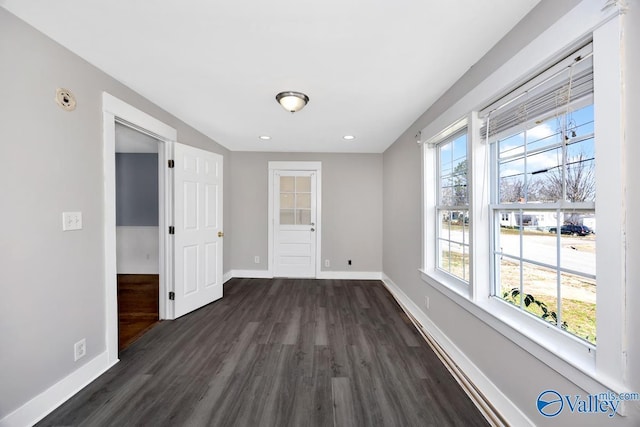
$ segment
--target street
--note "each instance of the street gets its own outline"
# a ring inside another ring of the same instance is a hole
[[[589,275],[596,276],[596,255],[595,250],[596,244],[594,235],[584,237],[561,235],[560,264],[562,268],[579,272]],[[553,266],[557,265],[557,253],[556,249],[557,235],[551,233],[545,234],[540,232],[540,235],[534,234],[526,234],[522,236],[523,258]],[[520,253],[520,235],[510,231],[500,233],[499,249],[502,253],[518,257]],[[451,229],[451,240],[462,241],[462,230]],[[452,244],[451,249],[462,251],[462,247]]]

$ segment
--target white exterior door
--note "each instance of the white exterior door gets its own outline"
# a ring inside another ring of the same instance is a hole
[[[317,207],[317,181],[318,175],[317,171],[301,170],[274,170],[273,175],[273,186],[272,193],[274,211],[273,216],[274,231],[273,264],[273,272],[275,277],[316,277],[316,246],[318,234]]]
[[[222,232],[223,156],[181,144],[175,142],[174,151],[174,222],[175,226],[174,247],[174,318],[179,317],[218,299],[223,296],[222,263],[223,248]]]

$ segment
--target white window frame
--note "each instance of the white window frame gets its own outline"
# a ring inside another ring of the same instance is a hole
[[[453,155],[453,142],[458,138],[462,136],[466,136],[466,142],[465,161],[467,161],[467,172],[466,176],[467,186],[469,181],[468,166],[468,153],[470,142],[467,126],[464,127],[433,146],[436,153],[435,157],[437,173],[436,184],[436,225],[435,232],[436,236],[435,261],[435,265],[437,269],[445,274],[451,275],[454,280],[461,282],[462,286],[469,286],[469,274],[462,278],[456,275],[440,266],[441,257],[442,255],[440,245],[441,241],[447,241],[450,243],[458,243],[467,248],[467,253],[470,261],[471,257],[470,253],[472,249],[469,241],[464,242],[464,231],[462,242],[452,240],[450,235],[445,238],[442,234],[441,219],[441,215],[443,211],[466,211],[468,218],[470,205],[468,197],[466,205],[456,205],[452,204],[448,205],[442,203],[442,147],[450,142]],[[470,221],[467,221],[466,228],[470,227]],[[466,271],[470,271],[470,267]]]
[[[532,122],[537,117],[531,117],[527,124],[510,128],[497,137],[491,137],[489,141],[490,159],[490,166],[491,172],[490,176],[492,195],[489,215],[491,219],[490,229],[491,241],[491,256],[489,261],[491,265],[491,275],[492,295],[498,299],[504,301],[500,292],[498,265],[496,265],[495,247],[496,239],[500,233],[499,215],[501,211],[508,211],[527,210],[543,212],[555,212],[558,216],[558,231],[563,223],[560,219],[560,212],[566,212],[570,211],[595,213],[595,202],[586,201],[582,202],[559,201],[552,203],[526,203],[500,202],[499,190],[500,180],[498,175],[499,163],[498,144],[501,139],[520,132],[525,132],[533,126]],[[588,95],[576,102],[571,104],[574,111],[594,103],[592,95]],[[521,255],[517,257],[503,255],[509,258],[532,265],[537,263]],[[525,315],[537,317],[526,311],[524,307],[509,303],[510,306],[517,308]],[[559,315],[558,323],[562,323],[562,310],[555,307],[547,307]],[[595,354],[596,346],[587,343],[587,353]],[[557,267],[547,266],[549,268],[568,273],[559,263]],[[582,277],[596,279],[584,273],[578,273]],[[588,46],[580,51],[591,51]],[[559,325],[553,325],[557,329],[561,329]],[[567,331],[562,332],[566,334],[571,334]],[[556,244],[560,245],[560,239]],[[577,55],[572,53],[571,57]]]
[[[424,182],[425,187],[423,193],[425,197],[424,204],[425,220],[423,242],[424,240],[423,263],[425,272],[437,281],[442,281],[461,295],[470,296],[470,287],[468,282],[444,271],[438,267],[439,239],[438,229],[439,225],[438,210],[439,206],[440,172],[438,149],[441,144],[450,141],[452,137],[459,134],[463,129],[467,128],[467,160],[469,165],[469,151],[471,147],[471,136],[469,132],[468,119],[465,117],[457,121],[433,137],[423,145],[424,170],[430,172],[431,179]],[[469,246],[470,256],[470,264],[469,268],[470,274],[469,280],[471,279],[472,261],[472,247],[470,238]],[[470,177],[468,173],[467,184],[470,192]],[[470,236],[473,224],[470,219]],[[470,213],[471,199],[467,208]]]
[[[423,280],[469,312],[587,392],[597,393],[603,390],[625,391],[626,315],[624,301],[626,279],[624,271],[625,249],[624,208],[619,201],[624,200],[623,143],[623,97],[621,73],[622,67],[620,40],[622,28],[621,10],[615,7],[602,9],[599,3],[585,0],[568,13],[571,21],[579,24],[572,28],[562,25],[565,19],[561,18],[490,76],[422,130],[423,139],[423,265],[421,271]],[[592,37],[594,54],[594,107],[597,160],[596,165],[597,189],[596,215],[602,219],[598,224],[596,265],[599,283],[608,283],[607,287],[599,286],[597,290],[598,315],[597,319],[598,357],[592,345],[522,311],[508,303],[492,296],[489,262],[491,255],[489,181],[488,146],[480,137],[480,121],[477,111],[515,88],[583,43]],[[462,290],[448,275],[440,274],[434,266],[435,232],[435,207],[434,181],[437,177],[433,150],[428,144],[443,138],[442,134],[462,120],[468,125],[471,242],[470,285]],[[557,46],[558,50],[549,55],[549,46]]]

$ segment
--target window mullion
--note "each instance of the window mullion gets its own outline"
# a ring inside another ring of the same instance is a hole
[[[559,219],[563,218],[563,212],[558,208],[556,218],[557,216],[556,251],[556,260],[557,266],[556,275],[557,283],[556,281],[557,291],[557,302],[556,307],[557,311],[557,325],[555,326],[561,327],[562,323],[562,291],[561,248],[561,230],[562,222],[564,222]]]
[[[522,224],[523,220],[523,209],[518,210],[520,218],[519,237],[519,273],[520,305],[521,309],[525,309],[524,304],[524,271],[523,248],[524,244],[523,239],[523,232],[524,228]],[[525,167],[526,169],[526,162]],[[526,198],[526,191],[525,196]]]

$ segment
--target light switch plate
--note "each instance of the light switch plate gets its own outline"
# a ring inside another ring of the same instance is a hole
[[[63,220],[63,231],[79,230],[82,229],[82,212],[63,212],[62,216]]]

